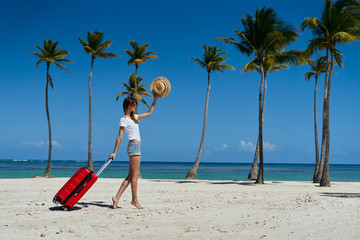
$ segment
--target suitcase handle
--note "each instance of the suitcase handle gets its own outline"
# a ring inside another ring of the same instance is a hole
[[[104,165],[100,168],[96,174],[96,176],[99,176],[103,171],[110,163],[113,159],[109,158]]]

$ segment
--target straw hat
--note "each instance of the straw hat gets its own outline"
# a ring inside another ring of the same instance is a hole
[[[157,95],[157,97],[161,98],[166,97],[169,93],[171,89],[171,86],[169,80],[164,77],[156,77],[151,84],[150,88],[151,92]]]

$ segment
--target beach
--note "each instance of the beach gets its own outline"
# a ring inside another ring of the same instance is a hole
[[[64,211],[52,202],[52,198],[69,178],[30,178],[26,179],[0,179],[1,190],[0,207],[1,212],[0,223],[1,239],[196,239],[360,239],[360,182],[333,182],[331,188],[322,188],[310,182],[275,182],[269,181],[262,185],[256,185],[251,182],[241,181],[207,181],[155,180],[139,179],[139,201],[145,209],[139,210],[130,204],[131,196],[130,188],[126,190],[116,210],[111,208],[111,197],[115,194],[123,179],[100,178],[71,211]]]

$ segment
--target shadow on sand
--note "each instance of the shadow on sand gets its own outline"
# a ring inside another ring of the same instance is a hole
[[[175,180],[167,179],[149,179],[150,181],[155,182],[166,182],[181,183],[198,183],[201,181],[193,180],[177,180],[173,179]]]
[[[81,205],[85,207],[88,207],[89,205],[96,206],[100,207],[113,209],[113,206],[102,201],[94,201],[92,202],[85,202],[87,203],[83,202],[77,204],[80,205]],[[120,208],[119,206],[118,208]]]
[[[75,206],[72,208],[61,206],[50,207],[49,210],[52,211],[75,211],[80,210],[83,208],[87,208],[89,205],[94,206],[106,208],[108,208],[112,209],[113,207],[113,206],[109,204],[105,204],[105,202],[99,201],[95,201],[93,202],[81,202],[76,204],[80,206]],[[118,208],[120,208],[119,206]]]
[[[72,208],[61,206],[57,206],[55,207],[50,207],[49,210],[52,211],[75,211],[80,210],[83,208],[75,206]]]
[[[324,192],[326,193],[322,193],[321,196],[331,197],[344,198],[360,198],[360,193],[334,193]]]
[[[227,185],[231,184],[238,185],[250,186],[255,185],[254,181],[246,181],[234,180],[226,181],[208,180],[171,180],[167,179],[161,180],[163,179],[160,179],[156,180],[150,180],[153,182],[171,182],[181,184],[192,184],[201,183],[212,184]]]
[[[209,182],[209,184],[224,185],[230,185],[228,184],[238,185],[249,186],[253,186],[255,185],[254,181],[239,181],[236,180],[232,181],[223,181],[219,182],[213,181],[214,182]]]

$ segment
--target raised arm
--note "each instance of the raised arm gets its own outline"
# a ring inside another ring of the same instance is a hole
[[[152,115],[153,112],[157,101],[157,97],[155,93],[154,95],[154,100],[152,104],[147,113],[141,114],[139,114],[138,119],[141,119],[146,118]]]
[[[116,139],[116,141],[113,153],[109,156],[109,159],[115,159],[116,153],[119,146],[122,140],[124,129],[124,127],[120,127],[118,135]]]

